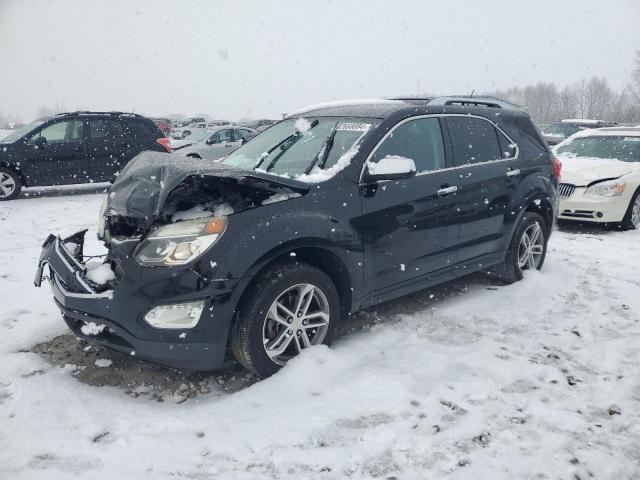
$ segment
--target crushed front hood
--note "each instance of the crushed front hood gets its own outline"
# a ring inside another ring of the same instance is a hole
[[[121,172],[112,186],[109,193],[108,214],[142,219],[150,223],[159,215],[164,204],[171,192],[189,177],[214,177],[228,179],[241,185],[271,192],[278,193],[284,189],[303,194],[309,190],[310,185],[299,181],[266,173],[230,167],[220,163],[195,158],[156,152],[143,152],[133,159]]]

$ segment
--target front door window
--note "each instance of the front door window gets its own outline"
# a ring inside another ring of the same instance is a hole
[[[43,139],[50,144],[60,144],[68,142],[79,142],[82,138],[83,121],[75,119],[77,120],[72,120],[57,122],[46,127],[29,139],[28,143],[34,144]]]

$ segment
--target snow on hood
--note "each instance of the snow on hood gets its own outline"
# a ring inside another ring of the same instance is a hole
[[[578,157],[562,155],[558,157],[562,163],[561,182],[569,183],[581,186],[585,186],[596,180],[615,178],[634,172],[640,172],[640,162],[626,162],[615,159],[608,159],[589,157]]]
[[[126,165],[110,189],[108,210],[109,214],[144,219],[150,222],[159,215],[162,208],[170,193],[188,177],[213,177],[229,179],[238,183],[274,193],[281,193],[283,189],[299,193],[306,193],[310,188],[309,184],[289,178],[273,175],[265,172],[241,169],[206,160],[157,152],[143,152]]]

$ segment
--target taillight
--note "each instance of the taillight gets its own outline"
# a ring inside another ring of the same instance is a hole
[[[166,149],[168,153],[172,153],[172,149],[169,138],[163,137],[156,140],[157,144],[158,143]]]
[[[560,179],[561,174],[562,164],[557,158],[553,158],[553,167],[555,176],[559,179]]]

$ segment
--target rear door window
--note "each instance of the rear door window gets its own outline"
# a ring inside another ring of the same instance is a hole
[[[495,127],[489,121],[474,117],[456,116],[446,118],[447,125],[453,144],[454,159],[457,166],[474,164],[503,158],[500,145]]]
[[[92,140],[104,139],[109,136],[109,132],[108,121],[105,119],[89,119],[89,126],[90,136]]]

